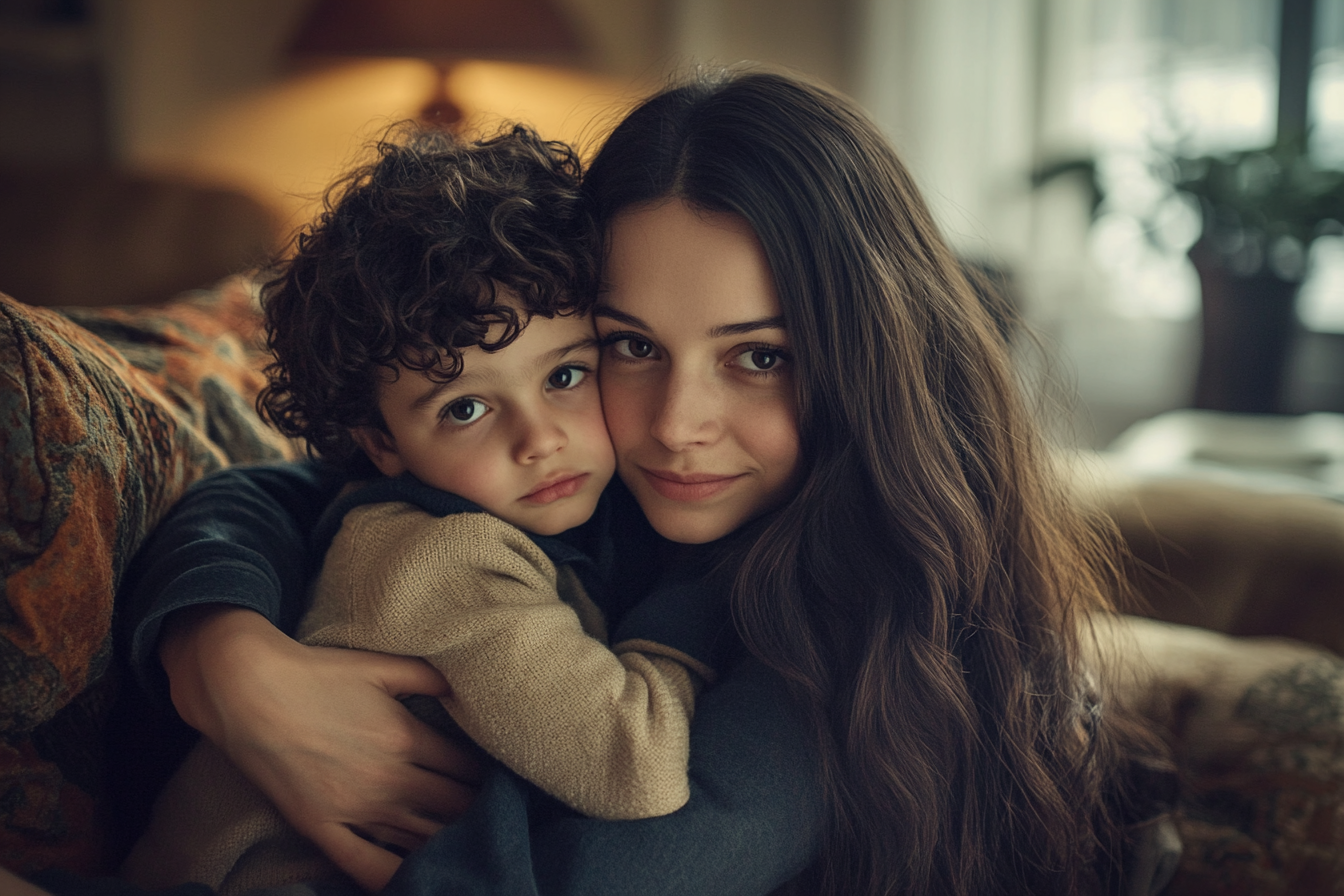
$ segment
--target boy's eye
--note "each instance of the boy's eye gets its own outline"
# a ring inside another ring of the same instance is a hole
[[[764,372],[772,370],[784,360],[784,356],[782,350],[768,349],[752,349],[738,354],[738,363],[750,372]]]
[[[588,372],[584,367],[569,365],[560,367],[550,374],[546,384],[551,388],[560,390],[573,388],[583,381]]]
[[[474,422],[485,414],[487,407],[484,402],[474,398],[464,398],[453,402],[446,407],[443,413],[443,419],[453,424],[462,425]]]
[[[626,337],[611,343],[619,355],[635,359],[646,359],[653,355],[654,351],[653,345],[650,341],[636,337]]]

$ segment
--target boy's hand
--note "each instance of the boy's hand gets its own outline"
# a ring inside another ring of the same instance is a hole
[[[170,679],[173,702],[184,720],[210,738],[272,801],[287,820],[365,888],[381,890],[402,859],[369,841],[378,840],[410,851],[470,806],[481,771],[477,760],[414,717],[396,698],[408,694],[442,695],[449,686],[434,668],[417,659],[358,651],[300,645],[276,629],[260,614],[235,607],[215,606],[173,614],[161,640],[160,657]]]

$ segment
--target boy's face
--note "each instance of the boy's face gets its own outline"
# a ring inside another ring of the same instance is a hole
[[[469,499],[503,520],[538,535],[553,535],[587,521],[614,469],[614,455],[604,422],[596,375],[598,352],[590,317],[531,318],[516,341],[500,351],[488,353],[475,346],[463,349],[463,374],[447,384],[436,383],[422,372],[401,369],[396,380],[385,380],[379,388],[379,406],[388,432],[362,427],[352,434],[382,473],[395,476],[407,470],[425,483]]]

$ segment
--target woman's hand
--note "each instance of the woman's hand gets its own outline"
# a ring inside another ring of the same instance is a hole
[[[371,839],[413,850],[471,803],[481,770],[477,761],[410,714],[395,698],[407,694],[443,695],[449,687],[436,670],[419,659],[297,644],[252,610],[217,605],[175,613],[169,620],[160,643],[160,657],[170,680],[173,703],[184,720],[213,741],[268,796],[287,820],[365,888],[379,891],[400,865],[400,858]]]

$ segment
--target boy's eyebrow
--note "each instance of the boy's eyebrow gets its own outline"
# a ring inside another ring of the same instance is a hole
[[[450,387],[455,385],[460,382],[461,376],[447,382],[436,383],[413,401],[411,407],[413,411],[418,411],[435,402],[440,395]]]
[[[717,325],[708,331],[709,338],[720,338],[726,336],[742,335],[766,329],[786,329],[784,316],[780,315],[772,317],[729,324]],[[604,305],[597,305],[593,311],[594,317],[605,317],[636,328],[647,330],[653,329],[640,318]]]
[[[435,384],[414,400],[411,408],[417,411],[433,403],[449,388],[464,384],[470,386],[475,377],[472,373],[464,371],[462,374],[447,382]],[[547,352],[537,359],[536,366],[540,367],[579,350],[598,347],[598,340],[594,337],[585,337],[574,342]]]
[[[558,359],[573,352],[589,348],[594,348],[598,346],[598,340],[594,337],[585,337],[570,344],[560,347],[548,352],[539,359],[541,364]]]

